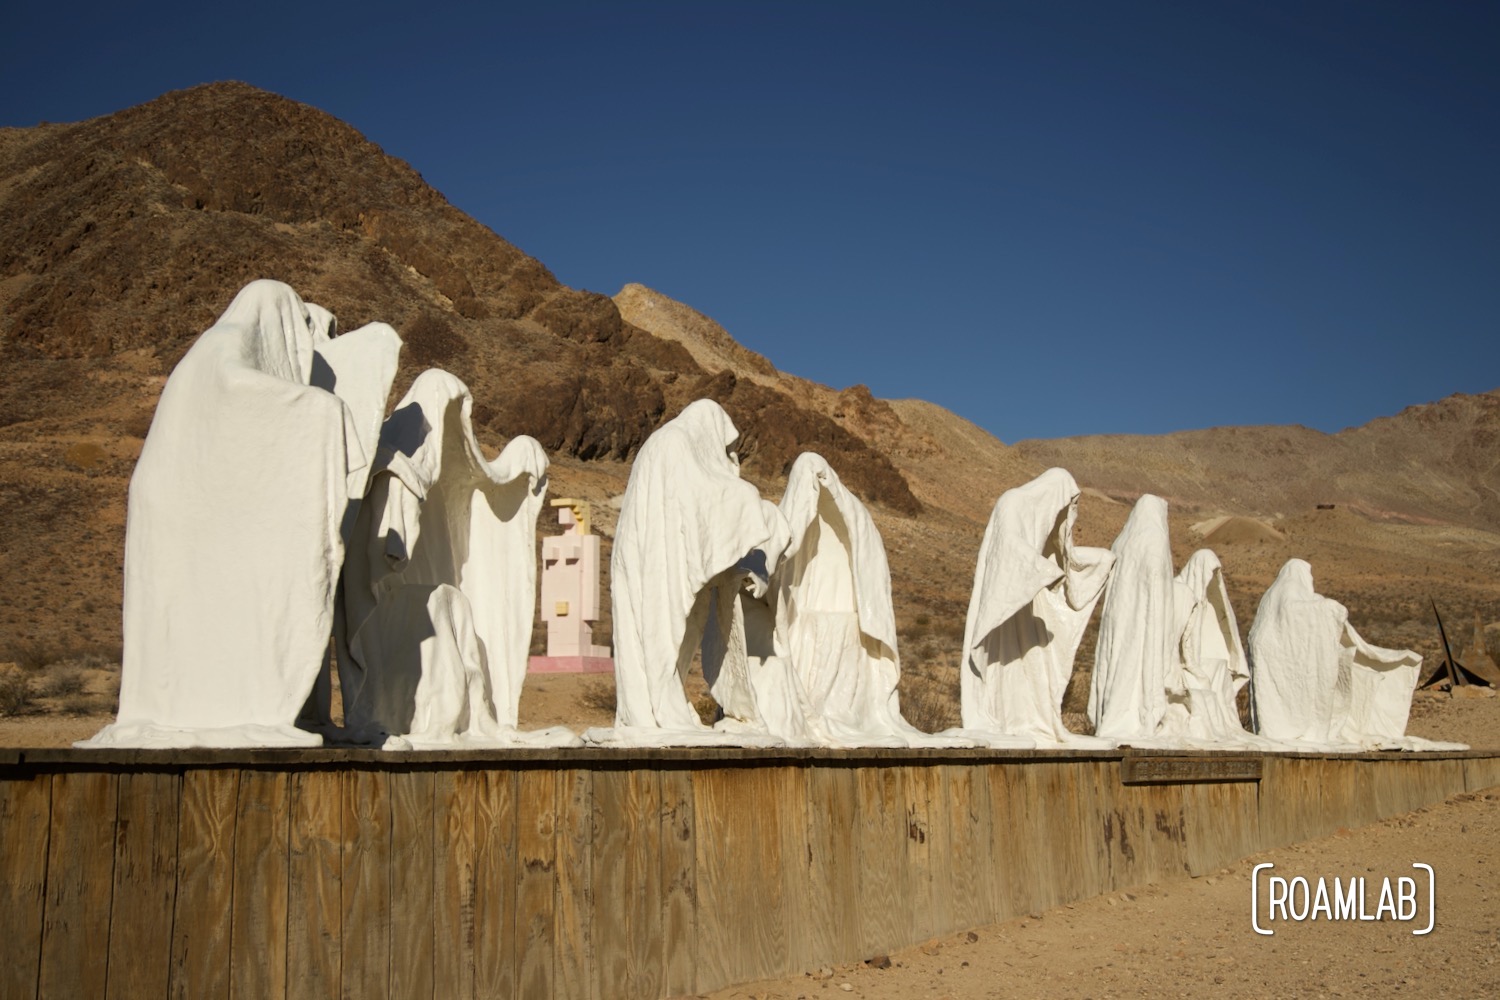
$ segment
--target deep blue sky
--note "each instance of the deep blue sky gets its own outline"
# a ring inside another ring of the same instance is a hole
[[[199,82],[237,78],[327,110],[412,164],[452,202],[543,262],[565,283],[610,294],[637,280],[703,311],[782,369],[839,387],[863,381],[879,396],[930,398],[1009,440],[1099,432],[1158,432],[1222,424],[1303,423],[1329,432],[1451,393],[1500,387],[1500,3],[1257,2],[952,4],[499,4],[487,13],[427,3],[349,5],[347,12],[308,12],[315,4],[12,4],[0,40],[0,125],[99,116]]]

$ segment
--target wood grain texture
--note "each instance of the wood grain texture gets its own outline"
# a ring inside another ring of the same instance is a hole
[[[907,830],[904,789],[900,770],[895,768],[860,769],[858,776],[861,809],[856,848],[859,858],[860,949],[862,957],[891,952],[907,941],[910,913],[906,906],[909,890],[905,861]]]
[[[168,988],[172,948],[172,922],[170,918],[175,903],[180,777],[169,772],[122,773],[118,779],[116,855],[114,865],[113,897],[111,901],[107,993],[109,997],[128,998],[166,995]]]
[[[995,868],[1009,861],[994,853],[993,838],[994,817],[991,806],[989,777],[985,769],[956,765],[943,765],[942,769],[946,808],[946,818],[951,856],[949,864],[952,874],[951,908],[955,930],[979,926],[994,920]]]
[[[117,776],[106,773],[66,772],[53,776],[51,823],[38,995],[77,998],[104,997],[106,988],[107,961],[83,959],[91,953],[107,952],[113,871]]]
[[[4,922],[4,932],[0,934],[0,996],[11,997],[37,996],[49,846],[52,828],[50,823],[52,774],[37,774],[0,778],[0,865],[0,913]]]
[[[388,995],[390,978],[391,895],[390,876],[391,857],[388,773],[366,769],[344,772],[342,790],[344,843],[341,855],[341,995],[352,1000],[375,1000]]]
[[[230,988],[230,948],[235,859],[235,821],[240,771],[192,768],[182,773],[178,844],[177,890],[173,921],[173,948],[169,995],[183,1000],[229,997]]]
[[[334,771],[294,771],[290,776],[290,818],[288,868],[287,996],[297,998],[337,998],[341,993],[343,804],[341,775]]]
[[[390,837],[391,853],[390,876],[391,919],[390,956],[390,996],[398,998],[434,998],[434,922],[435,892],[433,817],[434,773],[421,770],[398,770],[388,774],[391,817]]]
[[[517,823],[516,846],[518,883],[515,904],[516,996],[530,1000],[545,1000],[555,995],[556,901],[557,877],[556,830],[557,825],[556,782],[551,772],[526,770],[517,773]]]
[[[699,959],[696,916],[697,892],[693,773],[685,770],[667,770],[660,773],[661,815],[663,991],[670,996],[696,993],[695,968]]]
[[[1026,886],[1032,871],[1043,862],[1038,856],[1037,845],[1027,834],[1030,808],[1023,769],[1006,764],[996,764],[984,768],[991,819],[989,848],[991,859],[989,908],[991,921],[1002,921],[1029,910]]]
[[[859,900],[859,857],[855,842],[860,819],[857,770],[834,766],[816,766],[808,769],[805,782],[807,801],[807,932],[810,953],[830,964],[855,960],[860,951]],[[715,917],[700,906],[700,922]]]
[[[555,773],[557,814],[557,826],[555,846],[557,861],[557,906],[555,928],[555,983],[558,995],[586,1000],[600,1000],[592,942],[593,890],[593,772],[585,770],[563,770]]]
[[[477,770],[441,770],[434,775],[432,830],[434,841],[434,942],[433,961],[435,997],[468,998],[474,996],[476,862],[475,804],[483,778]]]
[[[490,771],[482,772],[475,805],[475,949],[474,954],[475,996],[481,998],[510,998],[516,993],[516,948],[517,832],[516,771]]]
[[[601,998],[655,998],[662,992],[661,926],[662,910],[659,897],[653,898],[653,888],[661,885],[661,833],[659,775],[656,771],[596,771],[593,776],[593,904],[591,937],[594,957],[595,987]],[[702,844],[703,825],[700,821],[696,831]],[[701,818],[702,800],[694,803]]]
[[[241,774],[236,811],[233,910],[229,959],[231,968],[230,997],[245,1000],[285,996],[290,808],[289,779],[285,771],[247,770]]]

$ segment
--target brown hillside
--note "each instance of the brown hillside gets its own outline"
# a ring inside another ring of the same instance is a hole
[[[1015,450],[1041,463],[1065,465],[1089,485],[1124,497],[1152,491],[1186,507],[1269,517],[1287,516],[1325,503],[1353,509],[1375,519],[1419,523],[1452,523],[1493,530],[1500,527],[1500,391],[1474,395],[1455,395],[1330,435],[1303,427],[1224,427],[1152,437],[1112,435],[1018,442]]]

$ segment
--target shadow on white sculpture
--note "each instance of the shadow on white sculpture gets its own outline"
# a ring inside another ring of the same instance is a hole
[[[1055,468],[1001,495],[992,511],[980,550],[966,622],[960,674],[963,732],[996,747],[1061,746],[1079,748],[1112,747],[1112,742],[1071,732],[1062,721],[1061,708],[1081,638],[1111,570],[1114,558],[1108,550],[1075,545],[1072,536],[1081,491],[1067,471]]]
[[[776,648],[791,667],[796,699],[806,714],[805,735],[826,746],[947,747],[979,745],[974,739],[925,733],[910,724],[900,713],[898,687],[900,667],[888,561],[880,533],[863,503],[845,487],[833,468],[818,454],[804,452],[793,463],[779,508],[792,534],[789,551],[774,575]]]
[[[733,448],[740,435],[723,409],[712,400],[697,400],[657,430],[644,443],[632,467],[619,516],[611,560],[611,587],[616,683],[616,728],[585,731],[586,742],[615,745],[775,745],[781,741],[760,733],[759,719],[733,719],[717,731],[705,725],[687,699],[683,684],[718,591],[742,587],[759,550],[768,575],[776,553],[764,553],[780,530],[754,486],[740,478],[738,458]]]
[[[1432,741],[1404,735],[1420,666],[1421,656],[1413,651],[1385,649],[1365,642],[1349,622],[1347,610],[1338,602],[1315,593],[1311,566],[1302,559],[1290,559],[1261,600],[1249,635],[1252,687],[1258,733],[1276,740],[1297,744],[1296,748],[1341,751],[1368,749],[1443,750],[1467,749],[1465,745]]]
[[[401,340],[388,325],[374,324],[329,341],[333,318],[278,281],[255,281],[242,290],[215,324],[198,338],[168,379],[130,485],[125,551],[123,672],[117,721],[80,746],[187,747],[303,746],[320,744],[321,737],[294,724],[326,661],[350,498],[362,495],[368,471],[366,444],[377,427],[396,368]]]
[[[464,384],[446,371],[423,371],[384,424],[369,495],[356,516],[355,545],[343,571],[349,660],[339,663],[347,729],[355,740],[383,741],[387,749],[428,748],[455,745],[577,745],[577,736],[560,726],[531,733],[517,731],[518,705],[525,676],[537,593],[535,527],[546,492],[547,457],[538,442],[524,435],[513,438],[493,463],[484,459],[472,429],[472,397]]]

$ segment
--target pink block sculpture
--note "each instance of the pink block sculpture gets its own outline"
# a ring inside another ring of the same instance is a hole
[[[529,671],[536,673],[585,673],[614,671],[609,647],[593,645],[592,624],[599,619],[600,573],[600,538],[589,531],[589,507],[586,502],[565,498],[552,500],[551,505],[559,509],[559,522],[567,529],[563,534],[543,538],[542,549],[541,610],[547,628],[547,655],[530,657]]]

